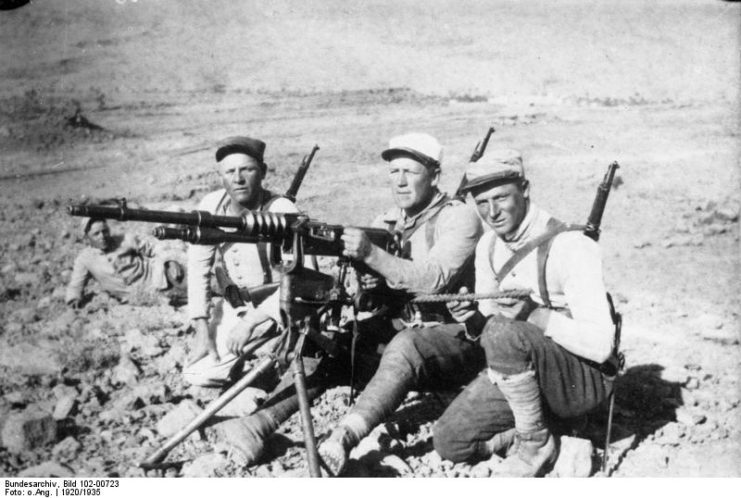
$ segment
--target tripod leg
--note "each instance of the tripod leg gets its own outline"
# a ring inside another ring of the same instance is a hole
[[[319,465],[319,459],[310,408],[310,402],[306,387],[306,381],[303,360],[300,354],[297,354],[293,361],[294,374],[294,382],[298,399],[301,420],[308,460],[309,471],[311,477],[321,477],[321,473]]]
[[[272,356],[262,361],[259,365],[252,369],[249,374],[241,379],[219,397],[213,401],[192,421],[185,427],[172,436],[166,443],[146,459],[138,465],[146,470],[154,467],[165,459],[169,452],[193,432],[203,425],[206,421],[214,415],[246,388],[250,385],[261,375],[273,367],[275,363],[275,359]]]

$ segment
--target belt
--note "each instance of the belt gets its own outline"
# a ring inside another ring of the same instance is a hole
[[[622,354],[614,351],[613,352],[610,357],[603,363],[598,363],[591,360],[583,359],[584,362],[593,368],[599,371],[607,377],[613,378],[617,376],[622,367],[624,362],[624,358]]]

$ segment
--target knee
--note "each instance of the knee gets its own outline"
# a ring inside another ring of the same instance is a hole
[[[422,361],[421,355],[419,351],[417,343],[418,337],[417,331],[413,329],[406,329],[396,335],[388,345],[384,352],[382,362],[394,361],[395,362],[401,362],[409,365],[413,368],[419,367]]]
[[[442,459],[451,461],[455,463],[463,462],[469,460],[473,453],[471,444],[463,440],[457,429],[461,424],[453,424],[442,418],[433,426],[433,443],[434,449]]]
[[[193,369],[187,369],[182,372],[183,381],[188,385],[198,387],[215,387],[224,383],[225,381],[219,382],[211,376],[207,375],[206,372]]]
[[[229,365],[214,365],[210,358],[206,357],[185,368],[182,372],[182,376],[185,383],[192,386],[203,387],[221,387],[227,382],[230,370]]]
[[[510,350],[521,341],[519,335],[520,328],[516,326],[516,322],[510,319],[498,316],[492,316],[486,323],[482,337],[482,346],[488,351],[495,351]]]

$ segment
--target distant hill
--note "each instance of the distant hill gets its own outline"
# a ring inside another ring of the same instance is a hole
[[[658,101],[734,100],[738,82],[739,4],[707,0],[619,1],[484,0],[461,2],[453,0],[409,1],[387,0],[363,1],[330,0],[295,2],[172,0],[36,0],[24,8],[0,13],[0,92],[6,94],[30,87],[72,94],[95,86],[110,95],[133,95],[190,90],[298,92],[397,87],[409,87],[420,92],[501,98],[534,95],[558,98],[631,98]]]

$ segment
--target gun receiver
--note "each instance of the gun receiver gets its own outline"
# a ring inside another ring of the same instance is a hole
[[[302,160],[301,164],[294,177],[289,189],[285,192],[285,197],[294,202],[296,201],[296,197],[300,187],[316,153],[319,149],[319,145],[314,145],[309,155],[305,156]]]
[[[602,182],[599,186],[587,223],[584,230],[584,234],[596,241],[599,241],[600,231],[600,227],[606,204],[612,185],[615,173],[619,166],[616,161],[610,164]]]
[[[470,162],[476,163],[483,155],[488,145],[491,136],[495,131],[494,127],[490,127],[487,132],[483,140],[478,142],[470,158]],[[454,197],[461,199],[465,198],[462,191],[467,181],[466,177],[464,172],[458,187],[456,190]]]

